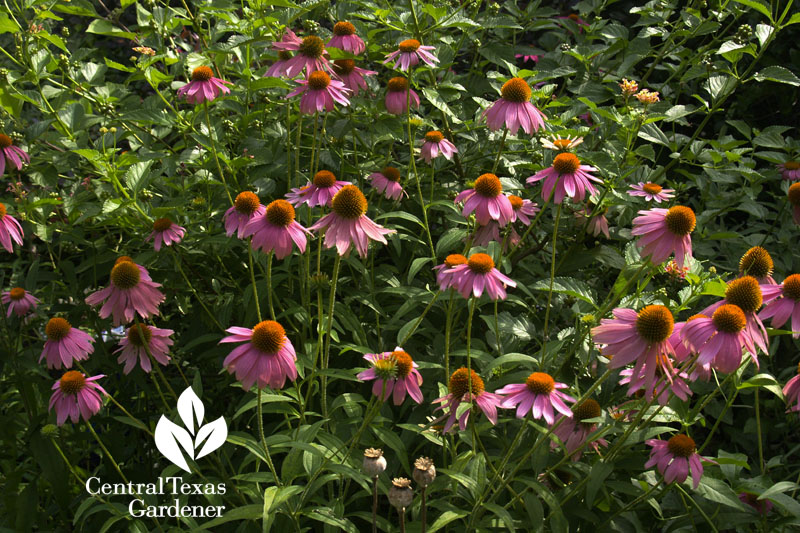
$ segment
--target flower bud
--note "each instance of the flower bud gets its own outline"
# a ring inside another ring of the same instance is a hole
[[[386,469],[387,465],[386,459],[383,456],[381,449],[369,448],[364,451],[364,458],[362,468],[365,473],[371,477],[376,478]]]
[[[57,426],[53,424],[47,424],[41,428],[40,432],[43,437],[47,438],[54,439],[58,438],[59,434],[59,430]]]
[[[403,510],[411,505],[414,496],[410,480],[405,478],[396,478],[392,480],[392,485],[388,493],[388,497],[390,504],[399,510]]]
[[[424,457],[420,457],[414,462],[415,468],[411,475],[415,481],[424,488],[431,484],[434,480],[436,476],[436,470],[433,462],[430,458]]]

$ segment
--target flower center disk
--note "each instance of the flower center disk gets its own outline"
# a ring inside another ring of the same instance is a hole
[[[326,73],[321,71],[315,71],[310,74],[308,81],[308,85],[311,89],[316,90],[322,90],[326,89],[329,85],[331,80],[330,76]]]
[[[675,235],[680,236],[685,236],[689,234],[695,229],[696,223],[696,218],[692,209],[684,206],[675,206],[669,209],[665,217],[665,222],[668,230]]]
[[[451,376],[448,385],[449,392],[455,397],[460,398],[470,391],[469,383],[471,379],[471,391],[473,395],[480,395],[485,389],[484,382],[476,372],[462,367],[454,372]]]
[[[299,52],[307,57],[314,58],[320,58],[324,51],[324,43],[318,36],[307,36],[302,41],[299,47]]]
[[[254,327],[250,342],[260,351],[269,354],[275,354],[282,348],[285,342],[285,330],[278,322],[267,320],[261,322]]]
[[[201,66],[194,69],[191,76],[192,81],[198,81],[202,82],[210,80],[213,76],[213,72],[211,68],[207,66]]]
[[[788,170],[796,170],[800,169],[800,162],[796,161],[789,161],[785,163],[784,162],[784,167]]]
[[[724,304],[715,311],[712,316],[712,320],[715,327],[722,332],[731,333],[737,333],[743,330],[746,325],[746,318],[744,313],[738,306],[731,304]]]
[[[117,264],[112,268],[110,277],[113,285],[118,288],[123,289],[129,289],[136,286],[139,283],[141,275],[140,271],[137,265],[131,262],[124,261]]]
[[[484,253],[476,253],[471,255],[467,263],[471,271],[478,274],[488,274],[495,267],[492,257]]]
[[[432,142],[436,143],[440,142],[445,138],[441,131],[435,130],[429,132],[425,134],[425,140],[428,142]]]
[[[148,345],[152,337],[152,331],[150,327],[144,324],[135,324],[128,329],[127,336],[128,341],[135,346],[139,347],[143,347]]]
[[[580,166],[580,161],[578,157],[570,153],[559,153],[554,159],[552,167],[557,172],[562,175],[565,174],[571,174],[578,170]]]
[[[270,223],[276,226],[283,227],[289,226],[295,219],[295,209],[287,200],[279,199],[272,202],[267,206],[265,215]]]
[[[495,174],[487,173],[477,177],[479,178],[475,181],[474,190],[480,195],[487,198],[494,198],[498,196],[502,193],[502,185],[499,179]]]
[[[646,192],[653,195],[661,193],[662,189],[664,189],[660,185],[653,183],[647,183],[643,185],[642,189]]]
[[[408,376],[411,372],[413,368],[413,361],[410,355],[404,351],[394,351],[391,356],[394,361],[397,377],[402,378]]]
[[[398,47],[399,50],[404,53],[409,53],[416,52],[422,44],[418,40],[414,39],[408,39],[401,42]]]
[[[333,210],[341,217],[347,219],[357,219],[365,214],[367,210],[367,200],[361,191],[355,185],[348,185],[343,187],[334,197],[332,201]]]
[[[517,103],[521,103],[529,101],[531,97],[531,89],[528,83],[521,78],[515,77],[505,82],[501,89],[502,98],[507,101]]]
[[[25,296],[26,292],[23,288],[17,287],[13,288],[9,291],[9,296],[12,300],[17,301],[22,300]]]
[[[234,206],[237,212],[246,215],[250,215],[256,212],[256,211],[260,205],[260,200],[255,193],[248,191],[243,191],[237,195],[234,201]]]
[[[153,228],[155,231],[162,232],[167,230],[171,227],[173,223],[170,219],[165,217],[166,218],[160,218],[155,220],[153,224]]]
[[[553,145],[560,150],[566,150],[570,148],[572,140],[568,139],[563,139],[559,138],[552,141]]]
[[[590,398],[573,407],[572,409],[575,420],[581,421],[601,417],[602,410],[598,402]]]
[[[350,74],[355,68],[355,61],[351,59],[338,59],[334,61],[334,69],[337,74],[344,75]]]
[[[555,383],[553,378],[549,374],[541,372],[533,372],[526,380],[526,385],[529,390],[535,394],[549,395],[555,388]]]
[[[379,359],[377,360],[374,365],[376,373],[378,377],[385,380],[388,379],[394,379],[395,375],[396,363],[394,359],[390,357],[391,358]]]
[[[636,322],[636,328],[639,335],[650,344],[655,344],[665,341],[672,333],[674,326],[674,318],[670,310],[666,307],[662,305],[648,305],[639,311]]]
[[[129,256],[125,255],[121,256],[115,260],[115,265],[116,265],[123,262],[127,262],[134,263],[133,259]]]
[[[752,276],[749,275],[730,281],[725,293],[725,298],[729,303],[739,306],[743,312],[756,312],[761,306],[763,301],[762,295],[758,281]]]
[[[787,195],[789,202],[794,206],[800,206],[800,183],[793,183],[789,188]]]
[[[82,373],[78,371],[72,370],[65,372],[59,382],[59,388],[63,394],[77,394],[85,385],[86,380]]]
[[[756,246],[749,249],[741,258],[739,264],[739,270],[740,274],[749,274],[756,278],[764,278],[771,275],[774,267],[774,263],[769,253],[763,247]]]
[[[397,168],[388,166],[383,168],[381,172],[386,179],[393,182],[399,182],[401,177],[400,172]]]
[[[467,264],[468,261],[466,257],[460,254],[449,254],[445,259],[445,265],[450,268],[463,264]]]
[[[0,133],[0,149],[9,147],[13,144],[12,140],[9,136]]]
[[[394,77],[389,80],[387,85],[388,91],[393,92],[405,92],[408,88],[408,84],[407,80],[403,77]]]
[[[508,198],[514,210],[518,210],[522,208],[523,204],[523,200],[521,197],[514,195],[509,195]]]
[[[315,175],[313,179],[313,184],[318,188],[328,188],[334,185],[336,181],[336,176],[332,172],[325,170],[319,170]]]
[[[800,300],[800,274],[793,274],[784,279],[782,291],[784,296],[791,299],[796,300]]]
[[[667,445],[669,452],[676,456],[687,458],[691,456],[695,452],[696,448],[694,440],[687,436],[682,434],[673,436],[669,439]]]
[[[59,341],[67,336],[71,329],[71,324],[66,319],[58,317],[50,319],[46,325],[45,332],[49,340],[55,341]]]
[[[339,36],[347,36],[355,34],[356,30],[353,24],[347,21],[340,21],[335,24],[333,30],[333,34]]]
[[[7,213],[7,210],[4,204],[0,203],[0,218],[5,217]]]

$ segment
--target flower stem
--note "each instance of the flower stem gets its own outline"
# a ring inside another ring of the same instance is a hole
[[[427,529],[427,501],[426,486],[423,486],[421,490],[421,533],[426,533]]]
[[[764,460],[762,430],[760,416],[759,391],[759,388],[756,388],[755,393],[755,408],[757,432],[757,438],[759,459],[760,469],[762,475],[766,473],[766,469]]]
[[[128,484],[128,480],[122,472],[119,466],[100,438],[97,434],[88,420],[85,420],[86,425],[100,446],[102,450],[122,479]]]
[[[417,319],[414,325],[404,337],[401,341],[399,345],[404,346],[406,341],[410,338],[419,326],[421,322],[441,293],[437,292],[423,311]]]
[[[291,178],[287,192],[296,184],[296,175],[298,171],[299,167],[300,154],[300,150],[302,127],[302,122],[303,118],[302,114],[298,117],[297,126],[297,132],[295,146],[295,162],[294,167],[292,170]]]
[[[257,288],[254,271],[252,253],[252,238],[248,238],[248,255],[249,271],[250,275],[253,294],[254,299],[256,307],[258,322],[260,323],[262,319]],[[272,318],[274,321],[274,312]],[[270,257],[271,259],[271,252]],[[269,280],[268,283],[269,286]]]
[[[427,208],[421,188],[420,180],[415,161],[414,144],[414,139],[412,135],[412,130],[410,116],[410,97],[412,78],[411,72],[409,70],[408,78],[407,99],[406,103],[407,121],[407,129],[409,148],[410,153],[409,158],[410,169],[409,176],[413,170],[420,203],[422,209],[423,219],[426,235],[434,264],[436,260],[435,248],[432,241],[427,214]]]
[[[372,490],[372,495],[373,499],[372,504],[372,532],[377,533],[377,519],[378,497],[378,476],[373,477]]]
[[[328,368],[332,325],[336,291],[340,268],[341,260],[341,256],[337,254],[335,259],[333,275],[332,278],[327,320],[325,344],[322,363],[322,370],[324,371]],[[327,397],[326,392],[327,376],[323,374],[322,379],[322,406],[323,418],[327,418]]]
[[[213,137],[213,133],[208,110],[208,102],[204,100],[204,109],[206,121],[211,148],[216,164],[222,182],[227,196],[232,206],[234,202],[227,185],[225,177],[217,152],[215,142]]]
[[[552,240],[552,246],[551,263],[549,283],[548,297],[542,333],[542,345],[539,364],[540,368],[544,368],[544,363],[547,340],[549,320],[555,273],[555,263],[557,239],[558,230],[563,204],[558,204],[557,213],[554,225]]]
[[[498,166],[501,155],[503,151],[506,138],[508,132],[508,128],[505,128],[501,141],[499,149],[492,168],[492,173],[495,174]]]
[[[449,359],[450,347],[450,342],[452,327],[452,315],[455,292],[454,290],[450,290],[450,296],[448,304],[446,320],[445,333],[444,368],[445,366],[445,383],[449,379],[450,375]]]
[[[257,396],[257,412],[259,436],[264,451],[267,464],[275,480],[275,482],[278,486],[282,486],[282,483],[276,471],[270,454],[266,442],[263,427],[262,400],[262,391],[259,386]]]
[[[267,283],[268,301],[270,316],[273,321],[276,320],[276,317],[273,305],[273,298],[272,275],[272,265],[274,252],[270,251],[268,255],[267,264]]]

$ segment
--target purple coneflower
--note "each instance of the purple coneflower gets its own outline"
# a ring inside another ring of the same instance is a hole
[[[102,374],[87,378],[84,374],[78,371],[71,370],[64,373],[60,380],[56,381],[50,389],[54,391],[49,402],[49,410],[51,411],[55,408],[57,419],[57,425],[62,426],[68,417],[77,424],[81,416],[86,422],[102,408],[102,399],[99,393],[108,396],[108,394],[96,381],[104,377]]]
[[[364,42],[356,33],[356,29],[353,24],[347,21],[338,21],[333,28],[333,36],[326,46],[336,48],[351,53],[355,55],[359,55],[364,52],[366,47]]]
[[[800,162],[792,160],[779,164],[777,167],[781,173],[783,180],[800,180]]]
[[[264,214],[266,208],[261,204],[257,195],[249,191],[243,191],[238,194],[234,201],[234,205],[225,212],[223,219],[226,231],[226,236],[231,237],[235,231],[239,239],[244,238],[244,231],[247,223],[255,217]]]
[[[463,367],[453,372],[448,383],[448,394],[433,401],[433,402],[442,404],[435,410],[448,409],[447,420],[442,432],[446,434],[455,423],[459,405],[463,402],[474,402],[494,426],[497,422],[498,417],[497,410],[503,397],[487,392],[482,378],[473,370]],[[470,414],[471,409],[466,409],[458,418],[459,430],[465,430]]]
[[[264,75],[264,77],[280,77],[284,75],[289,61],[292,57],[292,54],[290,52],[282,51],[278,51],[278,60],[273,63],[269,68]]]
[[[435,130],[425,133],[424,142],[420,152],[422,159],[428,164],[440,154],[449,161],[458,151],[454,144],[447,140],[440,131]]]
[[[400,43],[397,50],[387,55],[382,64],[386,64],[396,59],[393,68],[398,68],[402,71],[407,71],[413,66],[417,65],[421,58],[429,67],[435,67],[439,60],[431,53],[436,48],[432,46],[422,46],[418,40],[414,39],[407,39]]]
[[[403,189],[399,182],[401,177],[398,168],[388,166],[383,168],[381,172],[377,172],[370,174],[369,178],[373,186],[378,192],[383,193],[387,199],[400,200],[403,195],[408,196]]]
[[[760,319],[764,319],[771,318],[772,327],[781,328],[791,317],[791,326],[794,338],[800,338],[800,274],[792,274],[785,279],[778,287],[782,297],[776,298],[769,302],[766,306],[759,314]],[[772,294],[776,290],[761,286],[762,293]]]
[[[445,259],[444,263],[432,268],[437,272],[437,282],[441,291],[445,291],[452,287],[455,288],[454,284],[453,275],[454,274],[452,269],[458,265],[467,264],[467,258],[460,254],[450,254]]]
[[[796,225],[800,225],[800,183],[793,183],[789,188],[787,194],[787,201],[792,205],[793,219]]]
[[[7,317],[14,313],[19,317],[27,315],[31,309],[35,309],[39,301],[38,299],[21,287],[16,287],[8,291],[2,293],[2,303],[8,306],[7,311]]]
[[[576,155],[566,152],[562,152],[555,157],[551,167],[543,169],[527,179],[525,183],[532,184],[541,180],[545,180],[542,192],[542,200],[548,200],[555,187],[553,202],[561,205],[565,196],[569,196],[575,203],[582,202],[586,194],[593,195],[597,192],[591,182],[602,183],[602,180],[592,175],[597,169],[589,165],[583,165]]]
[[[22,239],[24,235],[22,228],[18,221],[12,216],[7,214],[7,210],[5,205],[0,202],[0,242],[7,252],[13,253],[13,247],[12,240],[22,247],[23,242]]]
[[[569,136],[565,137],[553,136],[550,138],[542,138],[541,141],[543,147],[550,150],[562,152],[567,151],[579,145],[583,142],[583,137],[579,137],[573,138]]]
[[[215,77],[211,68],[207,66],[202,66],[195,68],[192,72],[190,82],[178,89],[178,97],[186,97],[187,102],[191,104],[201,104],[207,101],[212,101],[218,97],[220,92],[227,94],[231,91],[225,84],[232,85],[232,83]]]
[[[773,503],[768,499],[759,499],[759,495],[749,492],[742,492],[738,494],[739,501],[749,506],[757,512],[763,515],[770,513],[773,507]]]
[[[554,423],[558,425],[553,430],[553,434],[557,436],[563,444],[566,452],[572,461],[580,461],[587,438],[596,430],[597,424],[588,420],[599,418],[603,412],[597,401],[590,398],[572,406],[572,416],[567,416],[560,414],[556,417]],[[597,438],[588,443],[595,451],[599,451],[600,446],[606,447],[608,443],[604,438]],[[556,449],[558,445],[554,440],[551,444],[551,449]]]
[[[648,183],[639,182],[639,184],[631,185],[628,191],[628,195],[634,197],[643,197],[648,201],[655,201],[656,203],[660,203],[674,197],[674,190],[664,188],[660,185],[648,182]]]
[[[423,382],[422,377],[417,369],[418,365],[412,360],[411,356],[400,347],[396,347],[394,351],[375,354],[364,354],[364,359],[372,363],[372,367],[358,374],[357,379],[364,381],[375,380],[372,389],[373,394],[383,400],[387,399],[391,394],[395,405],[402,405],[407,393],[418,404],[422,403],[423,398],[420,386]]]
[[[511,220],[512,223],[518,220],[526,226],[530,225],[532,217],[541,210],[535,203],[515,195],[508,195],[508,198],[513,210]]]
[[[364,76],[375,76],[377,72],[356,67],[353,59],[339,59],[334,61],[333,66],[334,71],[339,77],[346,88],[353,92],[353,96],[357,96],[361,89],[366,90],[368,87]]]
[[[166,298],[158,289],[161,285],[152,281],[145,271],[132,261],[119,261],[111,270],[109,286],[90,295],[85,299],[86,303],[92,306],[103,304],[99,312],[101,318],[106,318],[113,315],[113,322],[115,326],[131,322],[137,312],[144,320],[158,313],[158,306]]]
[[[541,372],[534,372],[521,384],[510,384],[494,392],[496,394],[505,396],[499,407],[511,409],[516,408],[516,418],[524,418],[530,410],[534,419],[543,419],[549,424],[554,424],[554,409],[567,417],[573,417],[572,412],[564,402],[568,401],[574,403],[576,399],[558,390],[568,388],[567,384],[555,382],[549,374]]]
[[[121,339],[119,347],[114,353],[120,353],[117,361],[124,364],[123,373],[127,375],[132,371],[138,361],[143,371],[149,373],[152,368],[151,362],[147,352],[160,364],[166,366],[171,359],[168,354],[173,341],[168,337],[175,332],[169,329],[163,329],[143,324],[135,324],[128,328],[125,337]]]
[[[787,412],[800,412],[800,364],[798,364],[797,371],[798,373],[787,382],[782,391],[787,405]]]
[[[646,362],[637,375],[632,368],[626,368],[619,373],[622,378],[619,382],[620,385],[629,384],[627,395],[633,396],[642,391],[647,401],[657,400],[660,405],[667,405],[671,393],[683,401],[687,400],[693,393],[685,381],[690,377],[685,373],[673,368],[672,362],[667,355],[660,355],[657,359],[657,369],[656,373],[651,373]]]
[[[607,207],[599,211],[593,216],[590,216],[594,209],[594,208],[590,201],[590,205],[576,211],[574,214],[578,221],[586,221],[588,217],[587,228],[587,233],[597,237],[602,233],[606,238],[610,238],[610,234],[609,230],[608,221],[605,216],[608,211]]]
[[[776,285],[776,281],[771,277],[774,269],[774,263],[768,251],[760,246],[754,246],[747,250],[740,259],[739,266],[739,276],[749,275],[755,277],[760,284],[765,285]]]
[[[325,56],[325,46],[323,41],[317,36],[313,35],[307,36],[301,39],[295,35],[291,30],[287,28],[281,41],[272,43],[273,48],[283,52],[295,51],[297,54],[286,60],[285,73],[289,78],[293,78],[299,74],[305,69],[308,76],[315,71],[323,71],[332,72],[331,64]]]
[[[25,151],[18,147],[13,145],[12,139],[7,135],[0,133],[0,176],[3,175],[8,161],[18,169],[16,170],[22,170],[23,162],[30,163],[30,157]]]
[[[649,257],[654,264],[661,264],[674,253],[676,263],[683,268],[686,258],[692,258],[692,245],[690,236],[696,225],[695,213],[688,207],[678,205],[668,209],[656,208],[646,211],[639,211],[639,216],[633,219],[632,235],[640,237],[637,242],[637,246],[642,248],[641,253],[642,257]]]
[[[478,224],[485,225],[492,220],[497,221],[503,227],[512,220],[514,213],[512,205],[509,199],[502,191],[502,184],[497,176],[489,172],[478,177],[472,189],[467,189],[458,194],[455,199],[455,203],[464,202],[462,215],[467,217],[474,211]]]
[[[320,170],[314,176],[312,180],[306,185],[300,188],[295,188],[285,196],[293,206],[298,207],[304,203],[310,207],[325,206],[330,206],[333,198],[343,186],[352,185],[347,181],[339,181],[333,173],[327,170]]]
[[[475,253],[470,256],[466,264],[455,265],[452,270],[452,286],[458,290],[464,298],[469,298],[471,294],[478,298],[486,291],[492,300],[506,299],[506,286],[516,287],[516,283],[496,269],[493,259],[486,253]]]
[[[520,126],[528,135],[545,127],[546,116],[529,101],[532,93],[529,84],[521,78],[513,78],[504,83],[501,89],[501,97],[482,113],[482,117],[486,117],[488,128],[493,131],[501,130],[503,126],[507,127],[510,134],[516,134]]]
[[[654,439],[647,440],[646,444],[652,447],[650,458],[645,465],[645,469],[656,465],[658,470],[664,477],[666,483],[676,482],[681,483],[686,480],[691,470],[693,482],[693,488],[697,489],[703,473],[703,467],[701,461],[705,461],[715,464],[717,463],[697,454],[694,440],[686,435],[678,434],[665,441]]]
[[[172,222],[170,218],[164,217],[155,220],[153,224],[153,230],[144,241],[147,242],[153,239],[155,251],[160,251],[162,244],[170,246],[174,243],[179,243],[185,235],[186,229]]]
[[[399,115],[405,113],[408,109],[409,98],[412,107],[416,109],[420,107],[420,100],[417,94],[414,90],[409,88],[408,81],[405,77],[392,77],[387,84],[387,92],[385,100],[385,106],[388,112],[392,114]]]
[[[45,358],[48,368],[70,368],[74,361],[86,360],[94,350],[93,344],[94,340],[90,335],[72,326],[65,318],[55,317],[49,320],[45,327],[45,334],[47,338],[38,362]]]
[[[245,227],[244,236],[252,236],[252,244],[254,248],[259,249],[265,253],[274,252],[277,259],[283,259],[292,252],[292,243],[296,244],[301,254],[305,252],[307,242],[306,234],[311,235],[311,232],[299,224],[295,219],[295,208],[286,200],[279,199],[270,203],[263,214],[252,218]]]
[[[287,99],[302,93],[300,104],[300,111],[305,114],[312,114],[323,111],[333,111],[335,102],[347,107],[349,103],[346,93],[350,91],[344,86],[343,82],[336,80],[332,80],[328,74],[322,71],[313,71],[309,76],[307,80],[298,80],[297,82],[300,86],[286,96]]]
[[[284,329],[278,322],[267,320],[259,323],[252,329],[240,327],[231,327],[225,331],[231,335],[222,339],[219,343],[245,343],[233,349],[223,362],[229,373],[236,373],[236,379],[242,383],[243,389],[249,390],[255,382],[259,388],[269,387],[277,390],[283,387],[287,378],[294,382],[297,378],[296,359],[296,352]]]

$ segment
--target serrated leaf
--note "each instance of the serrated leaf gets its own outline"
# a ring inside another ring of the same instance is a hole
[[[572,278],[560,277],[553,278],[553,292],[561,293],[569,295],[587,302],[596,307],[594,292],[583,282]],[[532,289],[539,290],[549,291],[550,280],[540,280],[531,286]]]
[[[784,67],[774,65],[763,69],[754,75],[754,79],[758,81],[771,81],[796,86],[800,86],[800,79],[793,73],[791,71]]]

